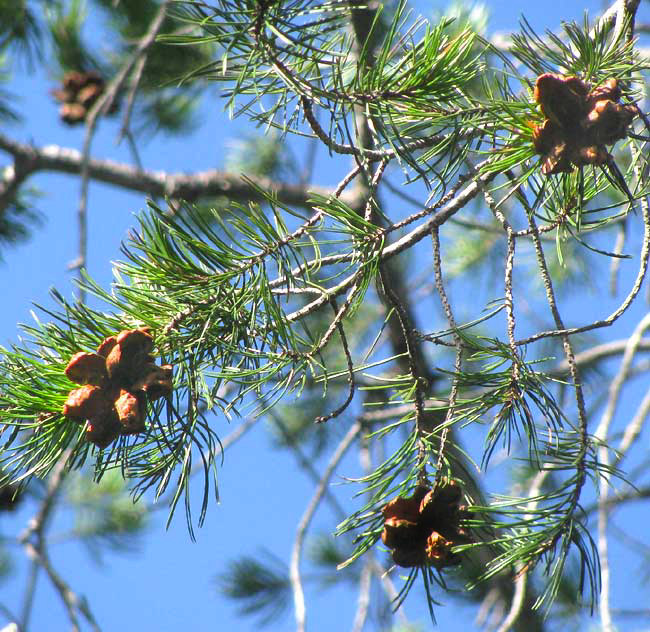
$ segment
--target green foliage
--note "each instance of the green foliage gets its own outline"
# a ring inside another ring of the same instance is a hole
[[[254,3],[245,1],[211,7],[189,3],[183,17],[190,23],[202,26],[203,35],[166,38],[180,44],[211,41],[224,50],[220,61],[200,69],[200,75],[232,84],[230,107],[237,114],[248,113],[255,120],[276,126],[284,132],[294,130],[301,133],[297,112],[298,98],[311,100],[330,117],[329,125],[323,125],[332,143],[350,142],[350,130],[345,120],[356,107],[364,107],[374,124],[375,143],[387,145],[420,174],[424,170],[403,147],[421,138],[424,128],[428,133],[450,131],[460,119],[476,116],[462,88],[479,76],[482,66],[473,51],[474,35],[468,29],[449,37],[446,32],[450,22],[445,19],[433,28],[421,20],[408,25],[409,15],[403,2],[397,7],[389,27],[381,37],[377,34],[381,21],[376,19],[368,37],[379,37],[381,45],[376,51],[370,46],[361,49],[357,60],[351,36],[340,28],[346,18],[345,4],[340,2],[316,4],[296,1],[288,6],[270,5],[267,12],[259,14]],[[239,107],[236,98],[262,94],[275,96],[273,105],[257,112],[252,109],[262,102],[253,97]],[[448,138],[437,143],[422,162],[451,149],[461,151]],[[290,48],[276,46],[276,37],[291,43]],[[448,162],[456,167],[460,154]],[[283,62],[289,57],[291,61],[291,71]],[[267,72],[275,65],[281,72]]]
[[[30,237],[32,229],[40,225],[42,221],[42,214],[33,207],[33,199],[37,193],[28,191],[21,191],[6,207],[0,217],[0,244],[7,246],[15,244],[26,240]]]
[[[160,130],[170,134],[183,134],[191,132],[197,126],[197,109],[199,105],[199,95],[172,89],[168,89],[164,91],[155,91],[142,105],[137,111],[138,118],[136,129],[137,137],[150,138]]]
[[[349,568],[342,572],[338,569],[345,560],[348,553],[344,550],[343,543],[340,539],[336,539],[330,534],[322,534],[311,539],[308,551],[308,555],[310,562],[315,566],[314,578],[321,586],[326,587],[333,586],[344,580],[353,583],[358,582],[359,578],[359,574],[358,569],[353,568]]]
[[[283,561],[266,551],[254,556],[241,556],[230,562],[225,570],[219,574],[216,580],[218,590],[237,604],[240,615],[257,617],[261,625],[271,625],[284,617],[291,604],[291,586],[289,578],[289,571]],[[314,570],[305,578],[311,582],[316,583],[320,589],[334,586],[343,579],[352,582],[358,581],[358,573],[353,568],[341,573],[336,570],[337,565],[345,559],[345,554],[338,543],[328,534],[313,538],[308,549],[308,555]]]
[[[74,524],[71,536],[83,542],[94,557],[98,559],[106,548],[116,552],[128,552],[136,549],[138,536],[142,536],[148,522],[148,508],[144,502],[136,503],[130,498],[121,474],[114,470],[107,473],[97,485],[90,478],[82,474],[75,475],[68,483],[66,499],[74,508]]]
[[[272,289],[281,285],[265,281],[263,271],[269,267],[288,278],[293,278],[292,265],[304,265],[303,247],[313,247],[308,239],[303,245],[286,243],[287,229],[280,223],[275,224],[255,205],[241,209],[227,222],[215,214],[209,222],[188,207],[183,215],[169,216],[152,206],[153,214],[143,218],[141,230],[125,248],[126,261],[117,265],[114,291],[109,294],[88,280],[85,288],[108,304],[121,307],[123,314],[115,315],[68,303],[58,294],[61,311],[49,314],[59,322],[23,327],[32,340],[28,354],[17,349],[5,350],[1,385],[7,406],[0,410],[0,416],[15,428],[6,447],[13,443],[11,468],[46,475],[65,446],[74,446],[76,467],[85,461],[91,448],[83,440],[83,427],[64,419],[60,411],[72,384],[62,372],[74,352],[94,349],[104,337],[135,325],[149,326],[155,331],[158,353],[174,367],[177,388],[173,402],[152,407],[152,432],[147,438],[123,439],[95,462],[97,478],[108,467],[120,467],[126,476],[136,478],[140,492],[155,485],[158,496],[167,488],[173,468],[182,468],[171,503],[174,508],[182,491],[187,491],[192,462],[192,445],[206,450],[202,453],[206,490],[201,506],[201,517],[207,508],[209,480],[217,439],[206,418],[205,409],[221,408],[226,414],[245,403],[250,393],[265,394],[268,406],[286,392],[299,392],[309,376],[320,377],[319,344],[291,329],[287,315],[281,308],[283,294]],[[227,384],[237,387],[228,404],[221,399],[220,389]],[[345,219],[333,233],[358,230]],[[367,267],[360,267],[357,275],[371,275]],[[226,234],[215,232],[215,221]]]
[[[264,176],[289,180],[295,178],[297,166],[290,153],[287,144],[281,142],[277,132],[272,132],[266,135],[260,136],[252,135],[229,142],[228,152],[225,161],[225,166],[228,171],[235,173],[243,173],[250,177],[257,176]]]
[[[289,606],[291,597],[288,570],[282,561],[267,553],[263,555],[241,557],[230,563],[226,571],[221,574],[217,582],[220,591],[240,604],[239,609],[240,614],[258,616],[262,625],[266,625],[277,619],[285,613]]]
[[[0,0],[0,50],[4,50],[10,47],[16,50],[18,56],[24,56],[30,64],[40,59],[42,54],[41,43],[41,26],[33,11],[28,6],[28,0]]]
[[[84,72],[101,68],[99,62],[89,50],[82,37],[82,29],[87,16],[87,8],[84,0],[71,0],[67,11],[63,5],[54,6],[48,17],[48,24],[56,56],[61,73],[71,70]]]
[[[196,113],[204,86],[197,82],[190,82],[186,76],[196,68],[204,66],[212,59],[213,48],[208,44],[186,47],[171,47],[163,41],[165,35],[160,35],[147,52],[146,60],[139,79],[140,96],[142,103],[137,112],[139,121],[135,132],[144,138],[160,130],[173,134],[181,134],[190,132],[196,125]],[[130,0],[117,3],[107,0],[98,0],[107,13],[109,26],[117,37],[118,46],[113,50],[112,66],[116,68],[134,52],[137,42],[143,37],[160,8],[159,3],[150,0],[136,1]],[[173,34],[183,30],[186,25],[171,16],[168,11],[161,28],[161,34]]]
[[[97,3],[102,6],[109,15],[115,27],[120,29],[121,35],[126,39],[134,40],[145,33],[149,24],[156,14],[159,4],[154,0],[120,0],[120,2],[114,2],[111,0],[97,0]]]
[[[38,59],[55,59],[56,66],[55,73],[60,77],[69,71],[99,71],[105,80],[110,80],[135,51],[135,42],[144,35],[152,19],[161,6],[155,2],[100,2],[106,10],[107,35],[113,46],[109,49],[98,50],[83,38],[87,13],[94,5],[81,0],[58,1],[48,0],[36,11],[25,1],[10,0],[0,6],[0,43],[10,46],[31,63]],[[135,128],[138,133],[150,135],[161,129],[169,133],[187,133],[193,126],[193,116],[201,96],[201,86],[196,85],[191,89],[177,90],[177,85],[191,70],[208,62],[212,53],[209,45],[170,49],[165,43],[155,43],[147,53],[145,66],[139,74],[140,105],[137,109],[139,121]],[[163,23],[163,32],[176,32],[182,25],[169,16]],[[0,116],[11,112],[0,104]]]
[[[15,95],[1,87],[0,89],[0,120],[7,124],[15,123],[20,121],[20,116],[11,104],[15,101]],[[0,84],[8,82],[11,75],[6,69],[8,64],[8,57],[6,55],[0,55]]]
[[[523,20],[521,34],[514,34],[512,54],[537,76],[547,72],[559,72],[563,74],[580,76],[589,82],[597,84],[610,77],[624,77],[641,69],[642,65],[634,48],[634,40],[625,40],[626,26],[605,21],[597,23],[592,30],[591,26],[586,13],[583,24],[567,23],[563,24],[563,36],[548,31],[545,38],[538,36],[527,21]]]

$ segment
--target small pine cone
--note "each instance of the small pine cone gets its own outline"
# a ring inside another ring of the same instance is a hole
[[[62,103],[67,103],[75,101],[75,93],[65,89],[54,89],[49,92],[56,100]]]
[[[544,158],[544,161],[542,167],[542,173],[545,175],[549,175],[559,173],[570,173],[573,171],[573,167],[571,163],[570,154],[566,142],[562,141],[555,146],[553,148]]]
[[[606,99],[616,102],[618,102],[621,97],[621,89],[616,78],[609,78],[604,83],[592,90],[588,96],[588,105],[592,106],[598,101]]]
[[[413,495],[408,498],[398,496],[392,500],[383,507],[382,512],[385,518],[395,518],[407,520],[416,523],[419,519],[419,510],[421,501],[426,495],[430,488],[420,485],[414,491]]]
[[[423,523],[434,525],[442,520],[446,520],[451,514],[455,514],[457,509],[458,504],[462,496],[462,491],[456,482],[443,479],[435,489],[428,492],[422,500],[419,507],[419,510]]]
[[[625,138],[627,133],[627,129],[636,115],[636,110],[631,106],[623,106],[610,100],[598,100],[584,122],[589,134],[589,138],[593,140],[594,144],[601,145],[607,145],[612,144],[618,140]]]
[[[105,82],[101,75],[97,71],[91,70],[82,73],[83,79],[82,83],[80,87],[82,88],[89,85],[99,85],[103,87]]]
[[[452,480],[442,479],[435,491],[437,502],[445,504],[456,505],[461,500],[462,494],[462,490],[456,482]]]
[[[105,360],[100,354],[80,352],[73,356],[66,367],[65,372],[66,376],[72,381],[78,384],[91,384],[96,386],[100,386],[104,383],[108,376],[106,369]]]
[[[126,366],[123,366],[122,351],[121,347],[116,344],[110,349],[110,351],[106,357],[106,368],[110,379],[114,381],[121,377],[124,372],[126,372]]]
[[[117,343],[124,347],[129,349],[134,348],[141,350],[145,353],[150,353],[153,348],[153,340],[150,334],[150,328],[148,327],[141,328],[130,330],[124,330],[119,333],[117,337]]]
[[[536,152],[543,155],[551,152],[556,145],[563,142],[563,132],[559,126],[549,119],[546,119],[541,126],[534,125],[533,130],[533,142]]]
[[[86,73],[81,72],[77,71],[68,71],[64,76],[62,82],[64,89],[76,93],[85,84],[86,80]]]
[[[91,385],[86,385],[78,389],[75,389],[69,392],[68,397],[63,407],[63,414],[67,417],[77,421],[82,422],[87,419],[104,416],[109,413],[113,405],[103,388]]]
[[[593,145],[595,146],[581,147],[572,157],[573,163],[579,166],[588,165],[602,165],[606,163],[610,156],[610,155],[603,147]]]
[[[587,107],[586,99],[589,92],[589,85],[576,77],[572,76],[566,77],[557,74],[545,73],[537,78],[534,90],[534,98],[539,103],[544,116],[566,130],[578,124],[585,114]]]
[[[119,396],[115,401],[114,405],[121,425],[121,434],[137,434],[145,430],[145,424],[144,420],[145,412],[145,405],[143,397],[122,389]]]
[[[447,508],[444,503],[440,501],[438,493],[434,490],[430,490],[421,501],[419,507],[420,518],[422,523],[428,527],[434,528],[440,521],[441,513],[448,513]]]

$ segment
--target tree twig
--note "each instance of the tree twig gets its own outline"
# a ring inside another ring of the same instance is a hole
[[[305,535],[307,530],[325,492],[331,476],[346,452],[361,431],[361,422],[356,422],[350,428],[339,444],[332,456],[322,476],[317,489],[299,523],[292,549],[290,564],[290,580],[293,594],[297,632],[305,632],[306,613],[305,601],[300,572],[300,563]]]
[[[63,579],[55,570],[47,553],[47,544],[45,533],[49,517],[54,507],[67,470],[68,460],[73,452],[68,448],[64,452],[52,471],[48,480],[46,494],[36,514],[29,522],[28,526],[19,537],[19,541],[24,547],[28,556],[43,568],[64,604],[74,632],[79,632],[79,622],[76,614],[77,610],[83,615],[95,632],[99,632],[99,628],[85,600],[77,596]]]
[[[480,191],[478,182],[472,182],[433,216],[390,245],[384,248],[378,257],[382,262],[403,252],[428,235],[435,226],[440,226],[461,209],[465,207]],[[326,292],[318,298],[299,309],[287,315],[287,320],[290,322],[302,319],[317,310],[330,300],[332,296],[337,296],[347,290],[354,282],[357,273],[354,273]],[[479,175],[479,180],[484,184],[496,177],[495,173]],[[337,256],[337,262],[349,261],[352,255]]]

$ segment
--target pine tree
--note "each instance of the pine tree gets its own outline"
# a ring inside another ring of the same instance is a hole
[[[0,133],[0,149],[11,158],[0,182],[0,235],[6,247],[38,228],[29,177],[43,169],[75,174],[80,180],[78,289],[53,291],[57,309],[42,308],[16,344],[0,350],[1,508],[10,508],[25,494],[38,510],[19,542],[59,593],[73,629],[99,629],[90,603],[78,598],[48,559],[46,524],[57,502],[75,507],[75,535],[99,555],[108,546],[126,546],[147,524],[146,499],[165,504],[171,517],[182,506],[191,538],[218,497],[217,474],[226,447],[267,421],[282,459],[292,454],[316,486],[299,520],[289,561],[268,554],[236,557],[219,574],[220,589],[249,613],[273,622],[292,607],[298,632],[308,628],[305,582],[352,583],[360,594],[352,629],[362,630],[372,614],[380,628],[402,623],[411,593],[424,594],[432,621],[448,594],[492,610],[500,630],[555,630],[553,617],[576,618],[597,608],[603,630],[613,630],[608,523],[614,507],[647,496],[643,450],[637,446],[648,412],[648,397],[629,388],[634,377],[648,371],[640,352],[650,349],[641,295],[650,253],[649,161],[650,124],[643,107],[650,58],[639,44],[638,0],[618,0],[602,15],[540,34],[526,19],[507,42],[489,39],[482,13],[457,10],[429,19],[416,16],[405,2],[382,5],[346,0],[42,1],[0,2],[0,22],[6,58],[34,64],[55,63],[61,122],[85,126],[82,152],[23,144]],[[231,150],[227,170],[180,175],[150,171],[138,161],[138,144],[155,132],[186,133],[201,99],[214,99],[215,84],[232,116],[248,119],[258,130]],[[149,198],[113,267],[113,284],[105,288],[87,273],[88,184],[92,179],[141,193]],[[112,118],[134,153],[134,167],[93,158],[96,129]],[[614,281],[623,266],[632,283],[611,311],[576,310],[575,301],[589,284],[605,303],[607,266]],[[110,56],[84,40],[84,20],[99,14],[114,37]],[[336,519],[329,534],[310,539],[310,574],[303,573],[305,549],[316,512],[327,503]],[[316,148],[325,149],[331,173],[341,173],[337,187],[318,186],[311,167]],[[0,93],[0,117],[18,120],[8,93]],[[220,436],[218,420],[238,418],[232,436]],[[9,618],[26,631],[30,609]],[[333,491],[335,475],[349,482]],[[623,323],[622,339],[610,333]]]

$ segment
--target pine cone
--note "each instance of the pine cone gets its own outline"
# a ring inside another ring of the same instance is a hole
[[[585,82],[576,77],[565,77],[547,72],[537,78],[534,93],[534,97],[546,119],[542,125],[533,125],[533,141],[536,152],[543,156],[542,172],[546,175],[573,171],[574,166],[602,165],[612,158],[605,147],[625,137],[628,129],[637,113],[636,106],[618,104],[622,90],[614,77],[593,89]]]
[[[433,490],[423,485],[418,486],[410,498],[398,497],[390,501],[382,510],[385,519],[381,538],[383,543],[392,550],[392,558],[398,566],[407,567],[429,564],[441,568],[459,563],[460,558],[451,553],[452,546],[470,541],[467,534],[458,524],[465,513],[460,510],[462,491],[456,482],[444,479]]]

